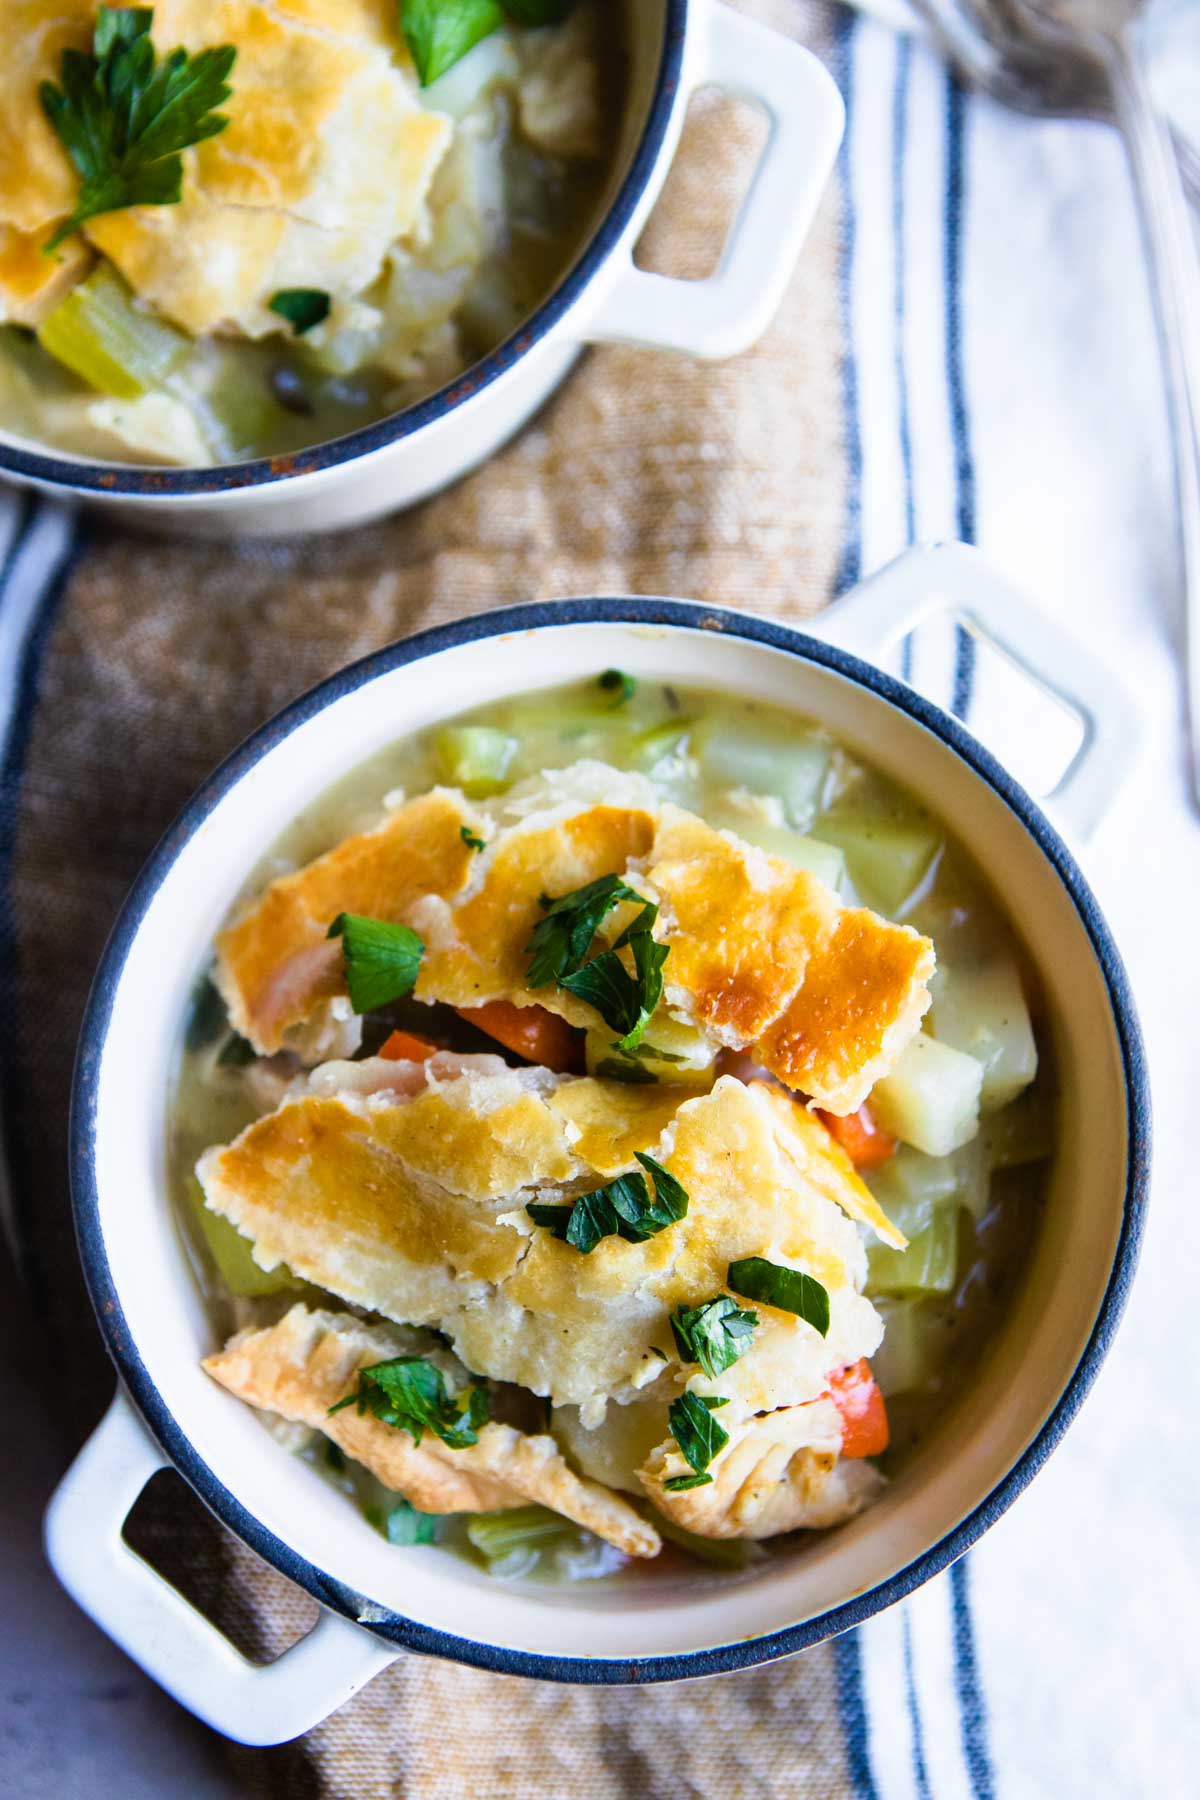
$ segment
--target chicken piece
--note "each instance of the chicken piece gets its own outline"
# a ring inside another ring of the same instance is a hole
[[[600,1485],[573,1474],[550,1436],[528,1436],[505,1424],[490,1422],[480,1428],[476,1445],[454,1450],[428,1431],[418,1446],[409,1433],[349,1406],[331,1416],[329,1408],[356,1389],[359,1368],[410,1352],[397,1334],[344,1315],[310,1310],[298,1303],[274,1327],[239,1333],[219,1352],[204,1359],[204,1369],[232,1393],[256,1407],[322,1431],[349,1456],[422,1511],[432,1513],[492,1511],[537,1502],[578,1523],[632,1557],[654,1557],[662,1546],[658,1533],[623,1500]]]
[[[315,286],[338,298],[358,295],[376,279],[391,244],[409,238],[423,223],[430,184],[452,138],[452,121],[425,107],[390,6],[373,0],[160,0],[154,9],[152,37],[159,57],[181,46],[191,52],[228,43],[237,48],[224,131],[184,153],[184,192],[180,204],[129,208],[95,217],[85,228],[89,240],[113,261],[139,296],[194,335],[231,327],[253,337],[284,328],[266,304],[278,289]],[[41,79],[59,80],[62,48],[90,50],[97,7],[91,0],[5,0],[5,59],[0,71],[0,223],[37,237],[72,211],[80,180],[43,114],[37,95]]]
[[[250,1238],[262,1267],[287,1266],[326,1289],[401,1322],[439,1325],[468,1367],[582,1409],[584,1424],[596,1424],[609,1400],[630,1400],[653,1384],[665,1408],[686,1375],[654,1352],[672,1347],[668,1313],[722,1293],[731,1261],[762,1254],[814,1275],[830,1292],[831,1322],[827,1338],[791,1314],[763,1306],[750,1350],[706,1390],[726,1395],[730,1419],[814,1398],[824,1390],[827,1372],[872,1354],[882,1334],[877,1313],[861,1294],[866,1254],[849,1213],[861,1211],[861,1184],[823,1126],[788,1097],[723,1077],[706,1096],[675,1089],[672,1117],[645,1105],[643,1089],[553,1076],[545,1071],[447,1067],[436,1057],[424,1065],[364,1063],[319,1070],[280,1109],[248,1127],[232,1145],[207,1151],[197,1170],[208,1204]],[[609,1236],[586,1256],[534,1224],[525,1209],[529,1200],[564,1204],[611,1177],[617,1141],[628,1169],[638,1148],[651,1152],[690,1195],[687,1217],[642,1244]],[[592,1164],[581,1153],[588,1136],[574,1121],[604,1109],[614,1122]]]
[[[606,874],[617,874],[661,907],[654,935],[670,947],[664,973],[667,1012],[729,1049],[745,1049],[787,1085],[838,1115],[856,1111],[877,1078],[893,1066],[927,1008],[935,955],[928,939],[865,910],[844,908],[823,882],[662,801],[646,779],[588,761],[532,779],[472,814],[487,848],[464,870],[453,826],[467,804],[443,789],[428,797],[447,812],[438,840],[422,844],[413,800],[377,833],[349,840],[310,867],[271,885],[221,943],[219,981],[235,1017],[267,1047],[339,987],[341,976],[319,933],[340,910],[371,911],[358,900],[369,889],[383,917],[405,919],[425,940],[416,998],[472,1008],[494,1000],[543,1005],[579,1026],[596,1026],[596,1011],[564,989],[527,987],[528,943],[541,914],[541,895],[562,896]],[[618,930],[635,910],[627,905],[605,922]],[[239,932],[255,946],[249,968],[243,965]],[[292,925],[294,896],[301,896],[302,930]]]
[[[818,1398],[806,1404],[787,1407],[744,1420],[731,1434],[731,1440],[710,1464],[711,1484],[670,1493],[663,1485],[667,1479],[692,1473],[672,1438],[656,1447],[638,1473],[646,1492],[663,1515],[698,1536],[763,1539],[800,1528],[822,1529],[844,1522],[865,1508],[883,1486],[883,1476],[863,1459],[839,1460],[843,1424],[831,1399]]]
[[[598,33],[605,25],[595,4],[577,5],[561,27],[533,32],[522,44],[523,75],[518,95],[518,117],[522,135],[538,149],[548,154],[569,159],[598,159],[605,151],[605,121],[599,74]]]

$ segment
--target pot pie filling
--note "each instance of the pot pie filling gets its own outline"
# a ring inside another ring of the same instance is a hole
[[[606,673],[594,681],[508,703],[401,743],[338,786],[280,841],[229,918],[190,1017],[176,1098],[173,1157],[185,1228],[221,1341],[204,1368],[349,1495],[393,1544],[443,1543],[502,1575],[610,1576],[624,1566],[745,1565],[789,1533],[837,1526],[871,1504],[923,1434],[936,1428],[1000,1321],[1034,1223],[1053,1132],[1052,1094],[1032,1023],[1036,995],[1016,939],[965,856],[932,816],[818,729],[768,708]]]
[[[515,0],[503,9],[484,0],[268,0],[160,0],[152,9],[108,8],[87,0],[0,0],[7,54],[0,69],[0,424],[81,456],[194,466],[285,453],[372,422],[449,382],[510,335],[564,273],[595,218],[620,129],[623,51],[618,17],[598,0]],[[133,72],[147,96],[133,115],[122,101]]]

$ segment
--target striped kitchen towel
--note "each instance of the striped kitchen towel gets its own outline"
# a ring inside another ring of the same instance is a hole
[[[780,322],[760,350],[720,370],[669,369],[635,419],[620,397],[654,380],[655,360],[615,349],[593,357],[533,429],[446,502],[339,543],[222,550],[146,543],[84,528],[59,506],[0,491],[0,1116],[13,1182],[4,1195],[4,1224],[36,1313],[81,1372],[79,1387],[45,1394],[68,1451],[109,1380],[73,1276],[63,1177],[63,1110],[73,1029],[108,920],[153,836],[218,753],[307,681],[401,631],[491,603],[565,591],[679,592],[799,618],[915,540],[972,538],[1066,625],[1106,649],[1145,698],[1151,743],[1140,779],[1094,845],[1090,867],[1134,970],[1154,1064],[1160,1125],[1159,1222],[1127,1326],[1093,1399],[1044,1476],[969,1557],[890,1612],[825,1649],[765,1671],[653,1693],[560,1691],[406,1659],[307,1741],[215,1766],[208,1746],[122,1671],[140,1710],[131,1730],[117,1705],[90,1716],[88,1756],[67,1761],[73,1720],[102,1681],[83,1670],[64,1688],[49,1606],[10,1672],[0,1649],[0,1790],[9,1795],[177,1792],[462,1800],[486,1789],[498,1796],[920,1800],[1131,1800],[1196,1791],[1186,1723],[1195,1718],[1196,1488],[1182,1419],[1197,1417],[1195,1359],[1183,1347],[1197,1230],[1183,1109],[1198,990],[1195,952],[1161,927],[1200,893],[1200,836],[1183,799],[1173,642],[1179,609],[1170,489],[1154,350],[1122,163],[1104,128],[1018,120],[958,88],[924,44],[815,0],[757,0],[748,8],[827,54],[848,103],[841,173]],[[962,631],[932,627],[900,649],[902,673],[973,726],[1033,785],[1053,771],[1059,723],[1015,698],[1011,675]],[[260,1648],[295,1604],[227,1544],[222,1571],[248,1594]],[[673,203],[679,216],[704,215],[716,156],[700,109]],[[601,522],[574,513],[576,491],[603,483],[614,501]],[[514,1761],[509,1722],[519,1712],[529,1745]],[[0,1606],[11,1579],[0,1550]]]

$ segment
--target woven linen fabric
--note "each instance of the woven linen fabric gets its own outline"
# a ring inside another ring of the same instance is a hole
[[[495,605],[559,595],[633,592],[689,595],[801,619],[830,597],[842,562],[846,490],[842,395],[840,203],[832,190],[774,328],[752,353],[717,367],[630,348],[592,351],[531,427],[478,473],[416,511],[345,537],[243,546],[170,544],[86,527],[75,537],[52,604],[26,653],[36,693],[27,692],[8,766],[21,772],[4,814],[8,851],[5,1102],[16,1248],[38,1320],[29,1341],[70,1359],[70,1386],[51,1383],[45,1397],[72,1449],[100,1413],[113,1380],[84,1296],[71,1234],[64,1149],[72,1047],[91,974],[122,897],[156,838],[204,774],[247,733],[313,682],[398,636]],[[839,1701],[838,1653],[826,1645],[793,1663],[675,1690],[568,1689],[405,1657],[302,1742],[276,1750],[229,1752],[246,1794],[456,1800],[477,1796],[800,1796],[834,1800],[853,1788]],[[153,1483],[130,1528],[130,1539],[250,1655],[273,1655],[312,1622],[313,1604],[207,1519],[171,1475]],[[669,187],[639,254],[646,265],[688,278],[707,273],[763,141],[758,115],[707,94],[696,101]],[[758,0],[745,10],[832,55],[837,19],[831,11],[786,0]],[[14,573],[34,530],[67,534],[61,515],[30,506],[12,522]]]

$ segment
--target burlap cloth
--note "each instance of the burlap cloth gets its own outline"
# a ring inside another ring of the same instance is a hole
[[[8,1125],[30,1306],[9,1313],[4,1331],[72,1451],[101,1413],[113,1383],[82,1287],[70,1224],[64,1144],[72,1050],[90,978],[118,905],[155,840],[201,778],[236,742],[294,696],[347,661],[419,628],[503,603],[573,594],[636,592],[688,596],[798,619],[822,605],[835,585],[845,522],[839,286],[840,202],[831,190],[775,327],[753,352],[719,367],[632,349],[593,350],[538,419],[478,474],[416,511],[347,536],[277,545],[175,546],[95,529],[86,534],[44,641],[17,795],[11,917],[16,963]],[[421,1800],[576,1795],[585,1800],[840,1796],[853,1790],[836,1700],[836,1654],[828,1645],[770,1669],[658,1690],[590,1690],[527,1682],[406,1656],[306,1739],[274,1751],[229,1750],[246,1795]],[[154,1483],[134,1522],[133,1538],[249,1652],[266,1659],[306,1628],[312,1604],[216,1526],[173,1474]],[[683,149],[639,260],[673,274],[704,274],[763,137],[757,115],[704,95],[693,106]],[[807,0],[754,0],[745,9],[831,55],[839,13]]]

